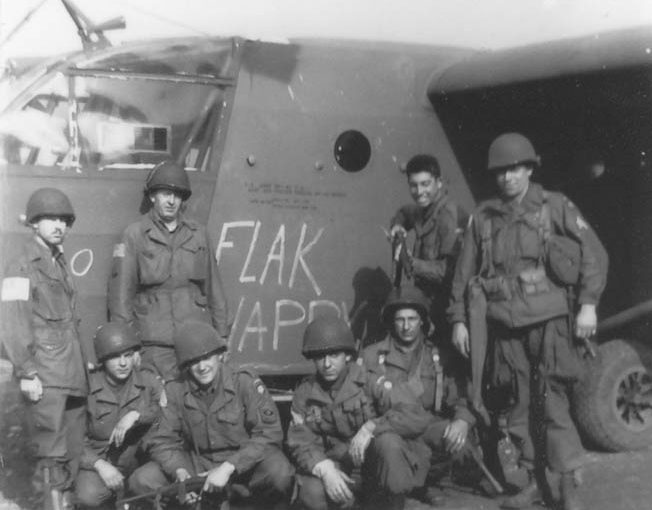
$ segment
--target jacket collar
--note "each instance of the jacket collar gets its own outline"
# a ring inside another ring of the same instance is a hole
[[[121,404],[116,397],[116,393],[111,388],[111,384],[107,379],[106,373],[102,370],[92,374],[89,382],[90,394],[94,396],[97,401],[113,404],[117,406]],[[130,376],[124,384],[126,385],[124,393],[122,395],[122,403],[126,404],[138,398],[145,387],[142,376],[138,370],[134,369]]]
[[[312,386],[308,399],[328,405],[339,404],[357,395],[364,386],[366,381],[366,374],[364,368],[353,362],[349,362],[347,375],[342,385],[336,395],[332,398],[327,390],[321,385],[317,376],[315,374],[315,382]]]
[[[157,216],[152,208],[142,219],[143,232],[151,239],[161,244],[169,244],[170,237],[166,226]],[[188,240],[199,227],[196,222],[185,217],[184,213],[179,213],[177,230],[175,231],[178,235],[178,240],[175,238],[175,244],[182,244]]]
[[[28,259],[38,270],[49,278],[54,280],[63,281],[67,287],[68,293],[71,294],[73,290],[73,285],[68,271],[67,262],[63,253],[63,249],[61,246],[57,247],[58,253],[54,253],[49,247],[40,242],[33,236],[25,245],[25,252]],[[61,269],[57,268],[57,263],[60,265]]]
[[[499,215],[503,216],[515,212],[523,211],[536,213],[540,210],[544,202],[544,192],[542,187],[539,183],[530,182],[527,190],[520,203],[516,203],[508,202],[499,198],[489,200],[486,204],[486,211],[492,215]]]
[[[232,400],[236,392],[233,379],[234,373],[232,367],[222,362],[219,373],[213,382],[211,390],[215,392],[215,396],[209,408],[211,412],[219,410]],[[201,410],[206,409],[199,397],[200,388],[189,373],[186,377],[186,388],[184,396],[184,405],[190,409]]]
[[[407,372],[409,369],[409,363],[410,357],[405,355],[397,344],[393,337],[389,336],[388,335],[387,340],[389,348],[386,355],[385,364],[392,365],[402,369]],[[425,340],[422,338],[416,341],[420,343],[411,351],[415,358],[417,359],[423,355]]]
[[[442,187],[435,201],[424,209],[419,209],[419,216],[421,221],[416,222],[414,228],[417,236],[421,236],[435,228],[437,223],[437,218],[441,210],[449,201],[446,189]]]

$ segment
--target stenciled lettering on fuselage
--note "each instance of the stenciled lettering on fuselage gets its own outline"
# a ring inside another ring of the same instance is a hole
[[[294,290],[299,278],[306,278],[314,295],[314,299],[300,301],[279,296],[273,303],[250,298],[244,295],[239,296],[236,307],[230,341],[232,349],[242,352],[247,342],[256,341],[258,351],[269,350],[270,344],[266,338],[271,338],[271,347],[274,351],[279,349],[279,339],[283,333],[283,328],[307,324],[319,313],[330,310],[342,317],[349,317],[346,302],[338,303],[322,296],[323,292],[308,262],[310,252],[316,247],[324,232],[323,227],[311,232],[306,224],[302,224],[296,245],[288,246],[285,224],[280,225],[272,242],[266,252],[265,263],[259,274],[254,274],[251,268],[255,250],[260,249],[259,242],[263,222],[256,220],[231,221],[223,224],[215,255],[219,267],[226,250],[235,249],[240,253],[244,253],[242,245],[237,247],[231,236],[238,230],[245,229],[250,233],[249,244],[237,279],[241,285],[253,285],[260,288],[266,284],[273,284],[282,289]],[[271,324],[264,319],[272,314]],[[263,308],[273,306],[273,310]]]

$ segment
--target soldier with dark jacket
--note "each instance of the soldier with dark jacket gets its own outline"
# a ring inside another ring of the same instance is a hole
[[[456,268],[449,313],[453,328],[453,343],[465,356],[471,353],[475,387],[483,365],[473,360],[474,352],[483,352],[488,327],[490,347],[488,354],[492,361],[491,386],[512,388],[515,403],[507,416],[509,431],[521,445],[523,466],[534,469],[535,447],[532,438],[532,428],[544,423],[547,461],[550,469],[561,474],[561,495],[564,510],[583,508],[575,490],[576,471],[583,463],[585,453],[570,412],[570,396],[574,384],[582,374],[582,343],[595,334],[597,324],[596,307],[606,282],[607,258],[600,241],[574,205],[562,194],[549,192],[529,179],[540,163],[530,140],[517,133],[507,133],[494,140],[489,149],[489,168],[495,175],[500,197],[481,203],[473,215]],[[519,508],[528,506],[541,495],[533,477],[531,483],[520,493],[504,501],[505,508]],[[576,256],[560,257],[562,242],[568,247],[575,247]],[[539,412],[538,420],[531,420],[534,412]]]
[[[12,363],[21,391],[28,403],[28,414],[37,463],[33,480],[36,491],[44,493],[45,508],[67,504],[84,435],[84,410],[87,388],[85,369],[79,335],[75,288],[63,251],[63,242],[69,229],[75,221],[75,214],[69,198],[57,188],[41,188],[30,196],[26,209],[26,220],[35,234],[25,243],[19,256],[8,264],[4,274],[0,299],[2,338],[5,352]]]
[[[78,503],[86,507],[99,507],[108,502],[116,495],[126,490],[125,480],[142,462],[144,453],[142,447],[143,438],[157,417],[162,393],[162,384],[153,372],[139,369],[139,350],[141,345],[131,328],[124,323],[110,322],[98,328],[94,340],[95,353],[102,369],[91,374],[89,380],[90,387],[87,410],[87,430],[80,462],[80,470],[75,484]]]
[[[381,382],[390,386],[389,395],[394,404],[406,401],[418,401],[429,415],[429,424],[421,438],[425,445],[421,451],[424,457],[424,463],[429,463],[431,452],[436,453],[438,459],[463,451],[468,444],[469,430],[475,423],[475,418],[468,408],[466,397],[468,382],[465,369],[458,361],[459,354],[454,353],[449,345],[432,344],[426,336],[429,328],[428,300],[419,289],[409,284],[391,291],[381,316],[390,333],[385,339],[364,349],[362,356],[364,364],[372,380]]]
[[[138,222],[127,227],[120,243],[114,247],[112,272],[109,283],[108,305],[111,319],[125,322],[134,326],[143,342],[143,361],[155,367],[164,380],[171,380],[178,374],[173,339],[177,329],[185,320],[201,320],[213,325],[223,338],[229,334],[227,305],[214,255],[205,227],[186,217],[181,208],[191,195],[190,183],[185,169],[171,161],[166,161],[153,168],[146,183],[145,192],[152,209]]]
[[[415,231],[415,241],[410,256],[413,275],[416,286],[423,291],[430,301],[430,316],[439,334],[446,335],[449,329],[445,313],[455,261],[459,251],[462,231],[467,215],[448,195],[444,185],[438,160],[434,156],[423,154],[412,157],[406,167],[408,184],[414,203],[401,207],[392,219],[390,233],[392,237],[405,236],[408,231]]]
[[[309,509],[324,509],[338,507],[350,507],[355,501],[352,474],[355,468],[360,468],[363,491],[369,508],[403,508],[406,493],[423,484],[427,468],[422,462],[418,444],[413,440],[422,434],[428,423],[428,416],[416,401],[405,400],[392,407],[389,382],[369,378],[364,367],[351,361],[355,351],[355,343],[349,327],[341,320],[334,317],[319,317],[309,324],[304,334],[303,355],[315,362],[316,374],[305,379],[296,389],[291,407],[292,421],[288,433],[287,443],[292,459],[297,466],[298,502],[301,507]]]
[[[216,330],[204,322],[189,321],[175,334],[175,348],[182,374],[181,378],[166,384],[167,403],[162,409],[161,415],[148,440],[149,452],[156,463],[148,463],[132,476],[130,483],[133,490],[140,494],[157,490],[172,481],[182,481],[202,473],[207,473],[203,492],[223,492],[227,485],[242,487],[251,495],[253,499],[271,505],[289,501],[292,488],[293,469],[281,450],[283,434],[277,408],[262,381],[252,371],[236,368],[224,362],[226,343]]]

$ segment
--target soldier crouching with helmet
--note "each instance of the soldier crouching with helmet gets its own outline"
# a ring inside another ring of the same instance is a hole
[[[410,284],[391,291],[382,312],[382,319],[390,333],[385,339],[366,348],[363,352],[364,365],[373,380],[382,381],[387,387],[392,403],[417,400],[429,416],[429,424],[420,439],[425,443],[419,451],[423,456],[422,464],[429,466],[432,452],[438,460],[465,451],[469,446],[469,432],[476,420],[468,408],[466,397],[468,382],[465,376],[466,370],[457,362],[458,355],[439,343],[433,344],[428,338],[430,323],[428,316],[429,303],[422,291]],[[439,507],[446,502],[444,496],[435,489],[427,490],[423,487],[419,495],[429,503]]]
[[[75,484],[78,503],[85,507],[100,507],[127,489],[125,480],[142,462],[142,440],[158,415],[163,386],[154,373],[139,369],[139,350],[141,346],[130,326],[122,323],[110,322],[98,328],[94,340],[95,354],[102,369],[90,374],[87,414],[87,432],[80,464],[80,470]]]
[[[315,362],[316,374],[308,377],[296,389],[291,407],[292,421],[288,433],[287,443],[292,458],[298,469],[298,505],[307,509],[349,508],[355,503],[355,483],[351,477],[356,467],[361,469],[363,503],[369,508],[403,508],[406,494],[424,482],[425,470],[413,439],[424,433],[429,418],[418,403],[405,401],[392,408],[386,384],[369,378],[364,367],[352,362],[356,351],[353,335],[346,323],[336,317],[320,317],[311,322],[305,331],[302,354]]]
[[[127,227],[120,243],[114,246],[112,271],[109,283],[108,304],[111,319],[132,324],[143,342],[142,358],[145,363],[154,367],[165,381],[173,379],[178,375],[173,339],[177,329],[187,320],[200,320],[213,325],[224,339],[228,336],[228,310],[217,265],[205,227],[185,215],[182,208],[191,195],[190,183],[185,169],[172,161],[164,161],[156,166],[149,175],[144,192],[151,209],[141,220]]]
[[[76,293],[63,250],[63,242],[69,229],[75,220],[75,214],[69,198],[57,188],[40,188],[29,197],[26,209],[26,221],[35,234],[25,243],[19,256],[9,264],[5,270],[0,300],[2,339],[5,351],[12,364],[22,392],[28,404],[27,412],[37,464],[33,482],[36,491],[43,494],[45,508],[66,506],[69,501],[84,435],[84,410],[87,388],[83,358],[90,359],[89,353],[80,342],[76,306]]]
[[[248,370],[238,370],[224,361],[227,344],[217,331],[204,322],[189,321],[175,334],[175,349],[182,376],[166,385],[167,404],[162,407],[159,421],[151,432],[148,449],[154,461],[140,468],[130,479],[132,490],[139,494],[155,491],[167,485],[172,480],[181,482],[203,473],[207,476],[202,491],[222,498],[229,492],[233,498],[246,498],[270,508],[275,503],[286,504],[290,497],[293,484],[293,468],[280,449],[283,437],[280,419],[276,406],[262,381]]]

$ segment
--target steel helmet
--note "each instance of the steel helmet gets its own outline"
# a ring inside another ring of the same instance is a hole
[[[193,320],[185,322],[183,326],[177,331],[174,338],[175,350],[179,367],[182,368],[196,360],[212,354],[227,350],[227,345],[225,341],[211,325],[200,321]]]
[[[63,217],[69,227],[75,222],[75,213],[70,201],[66,195],[58,189],[54,188],[41,188],[32,193],[27,202],[25,215],[27,223],[34,223],[44,216],[52,216]]]
[[[148,176],[144,190],[146,194],[157,190],[164,189],[173,191],[179,193],[183,201],[187,200],[191,195],[191,191],[189,179],[187,173],[183,167],[171,160],[167,160],[158,164],[153,168]]]
[[[113,321],[100,326],[97,330],[94,339],[94,346],[97,359],[100,362],[123,353],[130,350],[136,350],[141,348],[141,344],[133,330],[128,324]]]
[[[413,285],[406,285],[401,287],[395,288],[391,291],[381,312],[382,319],[385,324],[389,324],[393,322],[395,312],[400,309],[409,308],[416,310],[419,314],[424,324],[429,324],[429,304],[428,300],[422,291]]]
[[[518,133],[506,133],[497,137],[492,143],[489,148],[488,157],[488,170],[496,170],[515,166],[519,164],[528,163],[538,166],[540,162],[540,159],[528,138]]]
[[[349,327],[345,321],[334,316],[322,316],[314,319],[307,327],[304,333],[303,340],[302,354],[307,358],[329,352],[337,351],[356,352],[356,347],[354,337]]]

